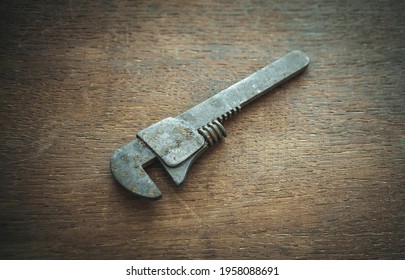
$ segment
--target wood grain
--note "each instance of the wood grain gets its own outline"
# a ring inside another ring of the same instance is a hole
[[[399,259],[404,259],[405,219],[404,197],[405,177],[405,85],[404,78],[405,34],[404,1],[212,1],[208,0],[196,3],[160,1],[30,1],[11,1],[1,4],[0,83],[0,258],[7,259]],[[305,73],[250,105],[226,124],[229,135],[225,142],[208,151],[194,164],[184,185],[177,189],[158,164],[151,166],[148,171],[165,196],[161,200],[152,202],[133,197],[114,181],[109,170],[109,159],[112,152],[132,139],[139,130],[165,117],[175,116],[293,49],[304,50],[312,61]]]

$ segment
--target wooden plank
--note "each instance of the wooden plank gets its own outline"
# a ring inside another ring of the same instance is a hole
[[[156,1],[110,1],[102,4],[91,1],[56,3],[43,1],[2,3],[0,57],[0,159],[0,258],[7,259],[231,259],[381,259],[404,258],[405,113],[404,106],[404,1],[349,2],[331,1],[316,3],[312,1],[248,1],[220,2],[208,0],[200,3]],[[165,117],[175,116],[293,49],[301,49],[309,55],[312,63],[304,74],[250,105],[225,125],[230,135],[225,142],[209,150],[194,164],[184,185],[177,189],[159,165],[151,166],[148,171],[165,196],[159,201],[151,202],[132,197],[113,180],[109,170],[109,157],[114,150],[130,141],[139,130]]]

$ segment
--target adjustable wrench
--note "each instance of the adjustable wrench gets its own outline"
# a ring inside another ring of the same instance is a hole
[[[168,173],[178,186],[182,183],[192,163],[209,147],[220,141],[228,135],[222,123],[229,118],[247,104],[275,87],[300,73],[307,67],[309,60],[306,54],[297,50],[289,53],[258,71],[174,118],[168,117],[140,131],[136,139],[115,151],[112,156],[110,163],[111,170],[114,177],[122,186],[136,195],[150,199],[157,199],[161,198],[161,193],[144,169],[146,167],[158,159]]]

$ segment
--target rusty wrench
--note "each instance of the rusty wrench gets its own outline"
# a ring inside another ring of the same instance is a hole
[[[300,73],[307,67],[309,60],[306,54],[297,50],[289,53],[251,75],[174,118],[168,117],[140,131],[136,139],[115,151],[112,156],[110,163],[111,170],[114,177],[124,188],[139,196],[151,199],[157,199],[161,198],[161,193],[144,169],[149,164],[158,159],[177,185],[182,183],[191,165],[202,152],[222,139],[227,133],[222,123],[248,103],[289,79]]]

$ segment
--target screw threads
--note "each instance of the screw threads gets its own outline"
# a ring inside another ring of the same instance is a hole
[[[238,107],[233,108],[229,111],[217,118],[218,121],[222,123],[222,122],[227,120],[230,119],[230,118],[241,110],[241,107],[240,106],[236,106]]]

